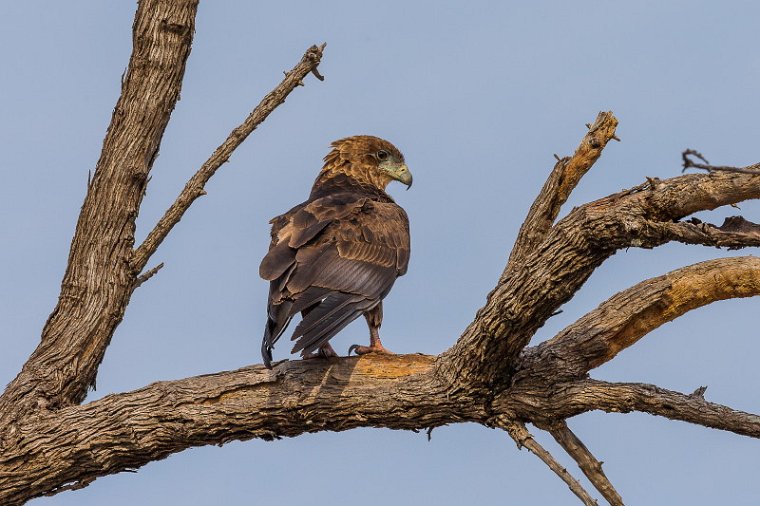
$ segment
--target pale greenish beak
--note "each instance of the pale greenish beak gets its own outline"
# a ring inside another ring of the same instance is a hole
[[[407,190],[412,186],[413,178],[411,173],[406,164],[387,161],[380,164],[380,168],[391,177],[407,186]]]

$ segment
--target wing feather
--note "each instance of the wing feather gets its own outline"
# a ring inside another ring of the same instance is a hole
[[[267,364],[271,363],[271,350],[292,317],[299,312],[305,313],[291,339],[296,340],[293,351],[301,351],[303,356],[316,350],[357,317],[376,306],[390,290],[396,278],[406,272],[409,256],[409,228],[406,213],[396,203],[373,200],[362,194],[342,192],[309,201],[272,220],[272,244],[260,267],[260,275],[271,282],[269,302],[270,310],[262,351]]]

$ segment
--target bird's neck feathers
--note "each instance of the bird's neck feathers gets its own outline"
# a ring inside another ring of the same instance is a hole
[[[325,193],[338,190],[343,191],[348,190],[376,195],[389,198],[385,189],[392,179],[390,176],[370,166],[358,166],[340,158],[339,154],[333,151],[325,159],[325,164],[316,179],[312,188],[312,196],[318,193]]]

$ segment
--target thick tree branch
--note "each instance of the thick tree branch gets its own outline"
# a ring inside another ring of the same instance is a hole
[[[622,350],[632,345],[656,328],[692,310],[719,300],[760,295],[760,258],[748,256],[733,258],[726,258],[707,261],[673,271],[665,275],[644,281],[612,297],[549,340],[534,348],[525,350],[518,376],[539,375],[550,372],[559,381],[583,377],[591,369],[611,360]]]
[[[695,212],[760,197],[760,175],[743,171],[716,171],[649,183],[582,206],[555,224],[562,205],[614,135],[617,121],[611,113],[601,113],[573,156],[559,160],[523,223],[508,265],[484,307],[456,344],[440,357],[383,355],[280,363],[271,371],[259,366],[153,385],[79,406],[96,375],[97,368],[135,288],[159,269],[142,272],[151,256],[236,148],[311,73],[321,80],[318,68],[324,47],[312,47],[282,81],[225,140],[195,174],[142,244],[133,250],[135,221],[164,130],[177,99],[192,40],[197,0],[140,0],[134,26],[134,49],[113,118],[77,226],[58,305],[44,328],[40,345],[0,400],[0,504],[18,504],[37,496],[85,486],[98,477],[136,468],[190,447],[252,438],[271,439],[327,430],[338,431],[359,427],[383,427],[414,430],[467,421],[500,427],[546,462],[586,505],[597,503],[526,430],[525,421],[547,427],[611,504],[622,503],[597,461],[564,423],[566,418],[591,410],[622,412],[636,410],[760,438],[760,417],[704,401],[700,391],[687,395],[643,384],[615,384],[584,379],[588,370],[610,359],[656,327],[696,307],[725,298],[749,296],[760,292],[760,260],[749,258],[704,262],[643,283],[615,296],[549,342],[534,349],[524,349],[537,329],[584,284],[596,267],[622,247],[654,247],[672,241],[732,248],[760,245],[760,227],[738,217],[720,227],[682,219]]]
[[[579,145],[572,157],[565,157],[558,160],[540,192],[531,207],[527,216],[520,229],[504,273],[514,264],[519,262],[529,253],[541,244],[559,214],[561,208],[582,178],[590,169],[599,157],[609,141],[615,137],[615,131],[618,121],[611,112],[600,112]]]
[[[268,440],[321,431],[340,431],[358,427],[387,427],[397,429],[418,429],[486,418],[482,403],[455,396],[431,374],[432,357],[417,355],[393,356],[375,355],[355,358],[282,362],[271,371],[261,366],[167,382],[159,382],[133,392],[108,396],[88,404],[68,407],[39,417],[34,422],[19,427],[14,444],[0,454],[0,505],[17,504],[36,496],[86,484],[100,476],[133,469],[190,447],[256,438]]]
[[[151,167],[157,155],[163,134],[179,95],[182,80],[193,37],[197,0],[140,0],[133,28],[133,51],[97,166],[81,211],[72,243],[58,303],[43,329],[40,344],[0,399],[0,427],[11,433],[18,429],[11,421],[40,408],[53,408],[81,402],[90,386],[94,385],[97,368],[114,331],[121,320],[133,289],[136,273],[129,264],[134,242],[135,221]],[[0,433],[0,449],[7,434]]]
[[[553,227],[542,244],[506,275],[489,295],[487,302],[456,344],[442,355],[438,371],[453,380],[481,386],[487,391],[496,382],[508,382],[514,370],[517,357],[538,328],[581,287],[596,268],[619,249],[635,246],[651,248],[680,237],[661,233],[662,229],[652,224],[673,222],[697,212],[760,197],[760,175],[725,173],[713,173],[702,175],[688,175],[660,181],[653,180],[643,186],[616,194],[577,208]],[[747,233],[747,244],[754,244],[754,238]]]
[[[686,394],[661,388],[654,385],[635,383],[612,383],[589,379],[551,385],[541,385],[525,380],[508,392],[498,395],[494,402],[494,410],[516,413],[519,417],[536,421],[540,424],[547,424],[593,410],[599,410],[612,413],[624,413],[638,411],[675,420],[683,421],[711,428],[723,430],[755,438],[760,438],[760,416],[736,410],[723,405],[706,401],[698,392]]]
[[[204,186],[221,166],[226,163],[233,152],[269,115],[277,107],[282,104],[290,93],[298,86],[303,84],[303,80],[308,74],[316,71],[321,60],[325,44],[319,46],[312,46],[305,53],[298,64],[288,72],[280,84],[262,99],[241,125],[232,130],[230,134],[190,179],[178,197],[135,252],[131,262],[133,269],[137,271],[142,270],[151,256],[197,198],[205,194]],[[316,72],[317,78],[322,77]]]
[[[498,417],[495,423],[496,426],[507,431],[520,449],[524,447],[539,458],[559,477],[565,482],[573,493],[587,506],[596,506],[598,503],[566,469],[545,449],[534,439],[523,423],[515,422],[503,417]]]
[[[546,427],[545,428],[571,457],[577,462],[580,468],[585,475],[611,506],[623,506],[623,500],[611,483],[603,471],[601,462],[597,460],[583,443],[569,428],[563,419]]]

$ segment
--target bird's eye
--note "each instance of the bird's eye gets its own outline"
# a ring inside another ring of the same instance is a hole
[[[389,156],[388,152],[384,151],[385,150],[381,150],[376,153],[378,160],[382,161],[386,160]]]

